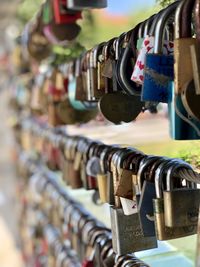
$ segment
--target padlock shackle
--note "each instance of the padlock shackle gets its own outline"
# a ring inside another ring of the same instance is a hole
[[[195,5],[195,19],[196,33],[196,37],[199,44],[200,42],[200,1],[198,0],[196,0]]]
[[[154,53],[157,54],[162,54],[163,45],[163,41],[165,32],[164,30],[167,22],[170,17],[171,16],[172,16],[176,9],[178,4],[179,4],[179,1],[176,1],[176,2],[172,4],[165,9],[160,16],[156,26],[155,33],[155,38]]]
[[[185,168],[191,170],[192,170],[192,167],[188,164],[187,163],[182,161],[183,160],[176,159],[176,160],[178,164],[176,165],[171,166],[168,170],[167,172],[166,179],[166,190],[168,191],[172,191],[174,189],[173,182],[173,176],[176,171],[181,168]]]
[[[116,152],[113,156],[112,159],[112,163],[115,167],[118,172],[119,170],[119,166],[121,166],[122,160],[121,162],[122,156],[126,158],[126,156],[129,151],[129,149],[127,148],[122,148],[117,151]]]
[[[126,148],[128,149],[123,152],[125,153],[120,154],[120,156],[118,157],[117,166],[119,172],[122,167],[123,169],[124,162],[128,157],[134,154],[136,154],[141,151],[139,151],[136,149],[129,147],[131,148]]]
[[[181,34],[180,38],[185,38],[192,37],[192,30],[191,26],[192,22],[192,17],[195,1],[196,0],[185,0],[184,3],[181,15]]]
[[[105,42],[103,42],[99,44],[94,48],[93,59],[93,63],[94,63],[93,67],[96,68],[97,68],[97,64],[99,56],[102,52],[103,48],[103,47],[105,44]]]
[[[164,11],[165,10],[163,10],[159,11],[156,15],[155,13],[155,17],[154,17],[148,34],[150,36],[155,36],[155,30],[158,22],[161,15]]]
[[[144,34],[144,31],[146,23],[147,20],[146,20],[142,22],[141,22],[138,30],[137,39],[143,38]]]
[[[144,32],[142,37],[145,38],[148,34],[151,28],[152,23],[153,23],[156,18],[158,14],[156,14],[152,15],[149,19],[148,18],[145,22]]]
[[[114,46],[115,56],[115,60],[119,60],[120,54],[121,45],[123,42],[126,35],[126,32],[123,33],[117,38],[115,44],[114,42],[115,48]]]
[[[136,177],[138,185],[139,192],[143,191],[142,190],[142,183],[143,185],[142,177],[147,167],[156,161],[161,157],[158,156],[151,155],[146,158],[145,158],[140,162],[139,169],[137,173],[137,177]]]
[[[172,165],[171,159],[169,159],[159,165],[156,170],[155,175],[155,184],[156,198],[158,199],[162,199],[163,197],[162,187],[163,185],[163,177],[164,173],[168,167]]]

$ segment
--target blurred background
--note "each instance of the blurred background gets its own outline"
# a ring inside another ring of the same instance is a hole
[[[16,38],[19,36],[24,26],[38,9],[42,1],[40,0],[27,0],[23,1],[17,0],[0,0],[0,87],[1,99],[0,112],[1,116],[0,139],[1,150],[0,157],[0,235],[1,239],[0,246],[0,267],[23,267],[23,261],[19,251],[20,242],[17,225],[18,215],[18,209],[15,195],[17,190],[15,174],[11,159],[15,159],[15,154],[13,150],[13,140],[10,126],[12,123],[12,116],[7,106],[8,95],[6,90],[9,86],[8,71],[14,67],[10,64],[9,55],[15,45]],[[146,153],[151,154],[163,155],[181,157],[199,166],[199,142],[177,142],[169,139],[168,128],[168,122],[164,112],[156,115],[141,116],[136,123],[120,126],[109,126],[112,131],[104,129],[100,132],[106,132],[102,135],[94,131],[95,127],[76,129],[72,126],[68,131],[84,134],[92,138],[101,138],[103,142],[131,145],[140,149]],[[108,0],[108,8],[101,10],[91,12],[87,11],[84,14],[84,19],[79,23],[82,27],[82,31],[78,39],[82,46],[89,48],[100,42],[110,39],[115,36],[119,36],[122,32],[127,31],[132,28],[138,23],[156,12],[161,8],[174,1],[163,0],[159,1],[153,0],[142,0],[138,1],[128,0],[119,1],[115,0]],[[184,256],[183,264],[177,265],[182,267],[193,266],[195,255],[196,241],[196,237],[188,237],[183,240],[181,239],[170,242],[170,247],[165,248],[165,252],[174,255],[173,253]],[[63,54],[68,52],[57,46],[58,53]],[[158,266],[165,266],[164,263]]]

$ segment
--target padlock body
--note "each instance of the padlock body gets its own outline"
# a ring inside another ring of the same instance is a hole
[[[175,90],[176,94],[181,93],[183,86],[187,83],[193,79],[193,75],[192,62],[191,57],[190,46],[195,44],[197,39],[193,38],[182,38],[180,39],[175,39],[174,42],[174,54],[175,62],[174,66],[175,78]]]
[[[164,207],[164,199],[154,199],[153,201],[154,209],[155,227],[157,239],[161,241],[164,240],[169,240],[184,237],[191,235],[196,234],[196,230],[197,231],[195,226],[179,227],[175,227],[171,228],[166,226],[165,224]]]
[[[142,100],[145,101],[150,101],[157,102],[168,103],[171,98],[172,94],[171,90],[170,83],[174,78],[174,57],[171,55],[148,54],[147,54],[146,57],[145,69],[144,82],[142,92]]]
[[[49,103],[48,106],[48,121],[49,125],[53,126],[54,127],[61,125],[62,125],[62,123],[57,114],[57,108],[58,102],[53,102],[55,103]]]
[[[107,175],[103,174],[98,174],[97,176],[98,188],[101,202],[104,203],[108,202],[107,201]]]
[[[200,266],[200,208],[199,210],[199,216],[198,220],[197,235],[197,245],[196,252],[197,250],[196,257],[196,265],[194,266]]]
[[[140,251],[155,248],[157,247],[157,242],[155,237],[144,237],[141,230],[139,218],[138,213],[132,215],[126,216],[124,214],[122,209],[116,209],[115,207],[111,207],[110,209],[111,215],[111,226],[113,239],[112,240],[113,248],[114,252],[120,255],[123,255],[128,253]]]
[[[154,214],[153,205],[153,199],[156,198],[155,185],[154,183],[149,182],[145,180],[143,184],[142,190],[139,202],[138,208],[140,216],[140,222],[143,234],[145,235],[143,236],[155,236],[155,224],[153,218],[152,218]]]
[[[168,113],[170,124],[170,135],[172,139],[177,140],[198,140],[200,137],[195,129],[195,127],[200,130],[200,123],[188,117],[188,114],[183,105],[180,95],[176,95],[174,90],[175,90],[173,81],[172,83],[171,81],[172,95],[172,101],[169,101],[168,105],[168,109],[169,115]],[[182,118],[185,118],[191,122],[194,126],[194,127],[186,121]]]
[[[200,190],[198,189],[181,188],[179,189],[174,189],[171,191],[164,191],[164,196],[165,218],[165,225],[169,227],[179,227],[188,226],[192,225],[197,226],[198,220],[198,215],[200,200]]]
[[[88,186],[89,191],[90,190],[97,189],[98,187],[97,181],[96,177],[88,175],[87,174]]]
[[[74,162],[69,160],[68,163],[68,171],[69,179],[68,177],[69,185],[73,188],[71,189],[75,189],[82,188],[82,182],[81,177],[80,170],[75,170],[74,167]]]

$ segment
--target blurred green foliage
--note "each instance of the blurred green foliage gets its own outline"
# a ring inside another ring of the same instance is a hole
[[[165,7],[174,2],[176,1],[174,0],[157,0],[157,2],[161,7]]]
[[[141,145],[137,146],[138,149],[146,153],[147,154],[161,155],[162,156],[164,155],[170,157],[180,158],[198,168],[200,168],[200,145],[199,141],[180,141],[171,140],[163,142],[143,145]]]
[[[28,22],[38,10],[40,5],[41,5],[42,1],[40,0],[23,0],[19,5],[17,12],[18,19],[24,24]]]

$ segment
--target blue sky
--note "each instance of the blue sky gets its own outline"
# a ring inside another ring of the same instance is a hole
[[[108,12],[115,14],[123,14],[130,13],[131,10],[137,10],[143,7],[152,6],[154,5],[156,1],[154,0],[122,0],[108,0],[108,9],[107,7]]]

